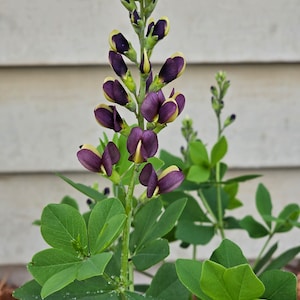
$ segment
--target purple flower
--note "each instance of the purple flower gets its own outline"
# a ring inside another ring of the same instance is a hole
[[[137,58],[136,52],[129,41],[125,38],[123,34],[117,30],[113,30],[110,35],[109,38],[109,43],[111,47],[111,49],[115,52],[119,52],[117,53],[123,54],[131,60],[131,61],[136,62],[136,56]]]
[[[168,83],[179,77],[183,72],[185,68],[186,63],[184,58],[181,53],[177,53],[172,56],[166,60],[159,73],[158,76],[161,82],[166,83]]]
[[[113,30],[110,35],[109,39],[109,43],[113,51],[123,54],[129,50],[130,48],[129,42],[127,40],[122,33],[116,30]]]
[[[77,153],[77,157],[80,162],[84,167],[90,171],[104,174],[108,176],[112,176],[112,166],[118,162],[120,158],[120,152],[116,146],[113,142],[109,142],[105,148],[102,157],[99,152],[94,146],[87,144],[82,145]]]
[[[124,123],[122,119],[117,111],[115,106],[109,106],[104,104],[100,104],[95,108],[94,113],[96,119],[99,124],[107,128],[113,129],[113,130],[117,132],[121,131],[122,127]]]
[[[141,163],[147,161],[147,159],[155,155],[158,149],[158,141],[157,136],[153,131],[149,130],[142,130],[142,129],[138,127],[134,127],[131,131],[128,137],[127,142],[127,149],[130,155],[128,159],[136,163]]]
[[[128,68],[126,64],[123,59],[122,55],[113,51],[109,51],[109,60],[112,67],[115,72],[118,76],[122,78],[125,77],[128,70]]]
[[[134,10],[130,13],[130,19],[132,23],[135,27],[138,27],[139,25],[139,21],[141,21],[141,18],[136,9]]]
[[[169,23],[169,19],[166,17],[164,17],[160,19],[155,23],[153,19],[150,22],[148,26],[146,36],[149,37],[156,37],[156,41],[162,40],[169,32],[170,27]]]
[[[174,121],[177,117],[182,111],[184,107],[185,103],[185,98],[183,94],[179,93],[174,93],[173,89],[169,98],[166,100],[161,90],[157,92],[149,92],[145,98],[141,106],[141,112],[145,119],[149,122],[157,122],[161,124],[168,123]]]
[[[141,172],[139,178],[141,184],[147,187],[147,197],[150,198],[159,194],[167,193],[177,188],[181,184],[184,179],[184,175],[177,166],[173,165],[167,168],[158,176],[157,175],[151,163],[147,163],[144,167]]]
[[[111,77],[107,77],[104,81],[103,86],[104,95],[107,100],[118,104],[124,106],[129,102],[129,96],[120,82]]]

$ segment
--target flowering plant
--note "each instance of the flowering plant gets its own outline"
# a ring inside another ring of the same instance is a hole
[[[266,252],[262,252],[253,270],[237,245],[225,238],[225,228],[245,228],[252,237],[269,236],[267,243],[275,233],[288,231],[294,226],[298,226],[299,206],[295,205],[288,206],[276,219],[271,214],[272,205],[266,188],[261,185],[257,194],[257,206],[266,227],[249,216],[241,220],[225,216],[226,209],[237,208],[240,204],[236,197],[238,183],[256,177],[251,175],[224,181],[227,166],[221,161],[227,152],[227,141],[223,134],[224,129],[234,121],[235,116],[231,115],[221,124],[221,112],[224,105],[223,99],[229,86],[225,73],[221,72],[216,75],[218,87],[212,87],[212,105],[218,119],[218,139],[209,156],[206,147],[193,129],[191,120],[184,119],[182,132],[188,146],[182,148],[183,159],[179,158],[165,151],[161,151],[160,157],[155,157],[159,148],[157,135],[181,114],[185,105],[185,96],[173,88],[168,97],[162,90],[184,72],[186,61],[179,51],[168,57],[156,75],[152,67],[151,58],[154,48],[169,32],[169,20],[165,16],[156,21],[150,18],[158,0],[120,0],[129,13],[130,22],[138,37],[139,47],[138,52],[120,31],[114,29],[109,36],[110,49],[108,57],[111,66],[118,78],[106,77],[103,83],[103,92],[110,105],[100,104],[94,110],[95,119],[102,126],[115,132],[110,140],[105,134],[97,147],[84,143],[77,153],[78,160],[87,170],[97,173],[111,181],[113,197],[107,187],[101,192],[96,188],[77,183],[62,175],[60,177],[88,197],[89,212],[81,214],[76,201],[68,197],[63,198],[61,204],[49,204],[43,210],[40,222],[42,236],[51,248],[36,253],[27,267],[34,279],[17,290],[13,295],[18,299],[180,299],[185,300],[197,297],[201,299],[255,299],[273,294],[278,282],[283,279],[289,283],[289,287],[295,286],[295,278],[291,273],[281,273],[257,274],[276,250],[276,245]],[[150,285],[142,286],[135,285],[134,271],[146,273],[149,268],[163,261],[169,254],[169,243],[175,240],[181,240],[183,245],[192,244],[196,252],[196,245],[208,243],[217,232],[221,235],[222,243],[209,260],[199,263],[194,255],[193,260],[179,260],[175,263],[163,263],[152,279]],[[277,259],[276,269],[280,267],[300,251],[299,247]],[[129,124],[121,115],[119,107],[125,108],[135,116],[135,124]],[[292,300],[293,294],[289,294],[285,288],[275,290],[277,296],[287,292]],[[129,67],[135,67],[139,72],[139,78],[134,78]],[[203,207],[189,192],[197,191]],[[136,186],[143,185],[144,191],[138,196]],[[268,283],[271,276],[276,278],[276,284]]]

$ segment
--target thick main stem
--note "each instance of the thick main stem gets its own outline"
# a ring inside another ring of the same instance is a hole
[[[218,216],[218,228],[222,239],[225,239],[224,225],[223,222],[223,209],[221,193],[221,188],[220,183],[221,179],[220,170],[220,162],[217,162],[216,167],[216,174],[215,179],[216,177],[217,196],[217,200]],[[217,135],[218,140],[220,139],[222,131],[221,126],[220,114],[217,114],[218,126],[218,137]]]
[[[133,271],[130,265],[129,258],[130,260],[130,252],[129,248],[130,234],[132,219],[132,202],[135,184],[135,180],[137,172],[137,165],[133,169],[130,182],[125,200],[125,210],[127,217],[125,225],[123,230],[122,241],[121,264],[121,268],[120,277],[122,285],[126,289],[133,290],[133,285],[132,281],[133,279]]]

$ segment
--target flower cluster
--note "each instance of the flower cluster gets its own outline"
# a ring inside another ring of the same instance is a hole
[[[111,129],[127,138],[127,153],[120,153],[116,145],[110,141],[106,146],[102,155],[92,145],[83,145],[76,155],[84,167],[91,171],[101,173],[109,177],[112,173],[113,165],[118,163],[120,156],[127,155],[128,160],[138,165],[146,163],[140,173],[139,179],[141,184],[147,186],[147,194],[149,198],[171,190],[179,186],[183,180],[183,174],[177,167],[173,166],[165,170],[158,176],[148,160],[156,154],[158,149],[158,142],[157,133],[169,123],[174,121],[181,113],[185,104],[185,96],[173,89],[169,96],[165,98],[162,88],[180,76],[185,68],[185,60],[182,54],[178,52],[167,58],[157,74],[153,74],[151,59],[152,52],[156,44],[168,35],[170,27],[168,17],[163,17],[155,21],[152,17],[148,20],[157,2],[156,0],[147,0],[143,12],[139,11],[134,0],[120,0],[129,12],[131,24],[142,42],[139,51],[135,50],[131,42],[118,30],[113,30],[109,36],[110,49],[108,55],[109,62],[118,79],[111,77],[106,77],[102,86],[104,96],[111,104],[99,104],[94,110],[95,119],[101,126]],[[137,124],[129,126],[118,110],[118,106],[128,109],[136,116]],[[135,65],[140,73],[139,87],[132,74],[126,60]],[[137,57],[137,53],[141,53],[140,58]]]

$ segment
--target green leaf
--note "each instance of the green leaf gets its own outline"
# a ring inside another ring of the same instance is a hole
[[[275,252],[277,249],[278,245],[277,241],[261,258],[254,267],[253,269],[256,274],[268,263],[272,256]]]
[[[193,221],[206,222],[210,222],[206,215],[199,205],[198,201],[191,195],[182,191],[176,191],[172,192],[160,195],[160,197],[162,200],[164,204],[164,206],[168,205],[172,203],[177,199],[181,199],[185,198],[187,201],[185,206],[180,216],[179,220],[183,220],[181,221],[187,220],[193,222]]]
[[[298,220],[300,212],[300,209],[298,204],[291,203],[284,207],[284,209],[280,212],[278,216],[278,220],[274,231],[278,233],[281,232],[286,232],[290,230],[294,227],[294,222]]]
[[[15,299],[24,300],[42,300],[41,296],[40,298],[41,286],[34,280],[32,280],[25,283],[25,284],[18,288],[13,292],[13,296]]]
[[[279,256],[272,261],[266,268],[265,271],[276,269],[280,269],[285,266],[299,253],[300,253],[300,246],[298,246],[290,249],[284,252]]]
[[[262,282],[257,278],[251,268],[248,264],[244,264],[230,268],[226,268],[221,265],[209,260],[203,263],[202,273],[200,280],[200,285],[204,293],[213,299],[232,300],[251,300],[259,298],[264,292],[264,286]]]
[[[46,281],[42,287],[41,292],[41,297],[44,298],[62,289],[74,281],[76,278],[78,268],[77,264],[72,266],[59,272],[55,274]]]
[[[212,299],[205,294],[204,294],[201,288],[200,287],[200,280],[202,269],[202,262],[193,260],[183,259],[178,259],[176,262],[176,269],[178,276],[178,277],[182,283],[192,294],[196,295],[199,299],[206,300],[210,300]]]
[[[145,270],[161,261],[169,255],[169,248],[168,241],[164,239],[159,239],[157,240],[151,241],[143,246],[145,247],[140,248],[132,258],[132,260],[136,268],[141,271]]]
[[[44,239],[50,246],[67,251],[74,253],[86,254],[87,250],[87,231],[85,222],[79,211],[69,205],[65,204],[48,204],[44,209],[42,213],[41,220],[41,232]]]
[[[76,264],[81,264],[81,259],[74,255],[59,249],[52,248],[50,249],[43,250],[33,255],[32,262],[28,264],[28,270],[39,284],[42,285],[51,277],[55,274]]]
[[[61,201],[62,204],[67,204],[71,206],[79,211],[79,206],[76,200],[73,198],[67,195],[66,197],[65,195]]]
[[[245,216],[240,222],[241,227],[245,229],[248,233],[250,237],[255,238],[260,238],[268,235],[269,233],[269,232],[262,224],[258,222],[251,216]]]
[[[256,192],[256,206],[258,211],[265,222],[269,229],[271,229],[271,222],[266,219],[266,216],[271,216],[272,214],[272,204],[271,197],[268,190],[267,189],[263,184],[259,184],[257,189]]]
[[[210,260],[222,265],[223,266],[227,268],[228,268],[243,264],[247,264],[248,262],[238,245],[231,241],[227,239],[224,239],[219,246],[212,254],[210,258]]]
[[[184,287],[178,278],[174,264],[168,263],[164,263],[157,272],[153,279],[149,288],[146,293],[146,296],[151,297],[154,299],[169,300],[179,299],[182,300],[188,300],[190,295],[189,291]]]
[[[130,247],[132,252],[133,252],[144,244],[146,235],[150,230],[155,223],[157,219],[161,213],[162,209],[162,204],[158,197],[150,201],[140,208],[136,214],[134,220],[133,224],[135,229],[132,234],[130,241]]]
[[[189,151],[190,157],[193,163],[199,166],[203,166],[207,168],[210,166],[209,159],[206,147],[200,140],[198,140],[189,143]]]
[[[296,290],[297,284],[297,280],[296,276],[292,273],[279,270],[272,270],[263,273],[260,277],[260,279],[263,283],[266,289],[263,295],[263,299],[281,300],[286,299],[297,299]]]
[[[201,165],[192,165],[190,168],[186,177],[186,179],[192,182],[199,183],[204,182],[208,180],[210,176],[210,169],[205,166]]]
[[[104,251],[119,235],[123,227],[124,223],[126,219],[126,215],[122,203],[118,199],[114,198],[108,198],[96,204],[92,211],[89,219],[88,230],[89,242],[90,250],[92,254],[98,253]]]
[[[161,150],[159,155],[160,159],[164,162],[164,165],[166,168],[172,165],[176,165],[177,166],[181,169],[185,169],[185,167],[184,163],[181,158],[178,157],[164,150]]]
[[[184,242],[195,245],[205,245],[210,242],[210,241],[213,237],[215,233],[215,230],[213,226],[208,226],[195,224],[194,222],[186,221],[179,221],[176,229],[175,236],[178,239],[183,241]]]
[[[226,184],[230,184],[235,183],[248,181],[254,179],[255,179],[262,176],[263,175],[255,174],[251,174],[247,175],[244,175],[232,178],[227,180],[222,183]]]
[[[92,277],[97,276],[103,275],[105,269],[112,257],[112,253],[104,252],[106,253],[102,253],[94,255],[84,260],[83,260],[78,269],[78,272],[76,276],[76,279],[81,281]]]
[[[152,227],[146,235],[145,239],[148,240],[153,240],[164,236],[169,232],[170,232],[179,218],[186,204],[187,200],[185,199],[179,199],[170,204],[165,210],[164,212],[159,219]]]
[[[74,182],[70,179],[60,174],[57,174],[59,177],[76,189],[80,192],[84,194],[88,197],[96,201],[99,201],[105,199],[106,197],[105,195],[90,187],[80,183],[76,183]]]
[[[113,290],[116,287],[112,284],[109,285],[102,277],[94,277],[83,281],[78,281],[76,280],[61,290],[54,293],[48,296],[45,300],[54,300],[63,299],[70,300],[74,299],[87,300],[121,300],[121,296],[119,296],[117,292]],[[41,291],[41,286],[35,281],[30,281],[17,290],[16,289],[15,295],[16,299],[25,300],[40,300],[42,299],[40,295]]]
[[[227,152],[228,145],[227,144],[226,138],[223,136],[222,136],[213,147],[211,151],[211,166],[215,166],[218,162],[220,162]]]

